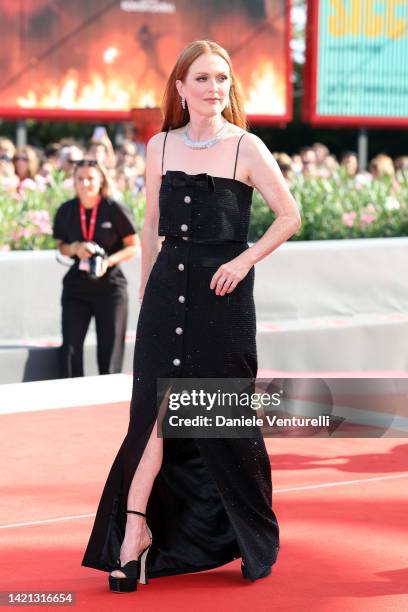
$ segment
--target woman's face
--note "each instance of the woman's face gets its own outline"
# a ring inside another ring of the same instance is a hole
[[[17,175],[21,178],[23,178],[28,175],[28,172],[29,162],[27,154],[22,152],[20,152],[15,154],[14,161],[15,169]]]
[[[230,70],[228,64],[219,54],[205,53],[200,56],[191,64],[184,81],[177,80],[176,84],[179,94],[185,97],[188,109],[197,113],[208,117],[220,114],[228,103],[231,84]]]
[[[354,176],[357,173],[358,169],[358,162],[357,157],[353,155],[349,155],[342,161],[342,165],[346,168],[347,172],[350,176]]]
[[[76,169],[74,177],[74,183],[77,194],[80,200],[94,198],[99,195],[102,183],[102,178],[100,172],[96,167],[84,166]]]

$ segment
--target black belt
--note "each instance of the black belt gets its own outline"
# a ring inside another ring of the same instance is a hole
[[[165,241],[176,242],[184,244],[184,243],[203,244],[211,245],[215,244],[234,245],[242,244],[246,245],[248,241],[242,240],[238,240],[234,241],[228,240],[217,240],[219,241],[202,240],[190,238],[185,239],[184,237],[164,235]]]

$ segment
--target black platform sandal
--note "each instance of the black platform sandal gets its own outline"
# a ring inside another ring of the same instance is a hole
[[[114,592],[132,592],[137,590],[137,580],[143,584],[148,584],[148,580],[146,572],[146,558],[149,550],[152,544],[152,534],[148,526],[147,528],[151,541],[149,546],[144,549],[136,560],[131,560],[122,567],[120,564],[120,558],[118,561],[119,567],[111,571],[122,571],[126,577],[115,577],[109,574],[109,582],[110,590]],[[126,512],[135,514],[146,517],[146,514],[128,509]]]

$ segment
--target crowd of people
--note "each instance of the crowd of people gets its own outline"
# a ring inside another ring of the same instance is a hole
[[[316,143],[311,146],[301,147],[299,153],[291,156],[285,153],[274,153],[275,158],[285,178],[290,182],[294,177],[301,175],[307,178],[328,178],[337,175],[341,168],[353,180],[355,185],[359,187],[374,180],[389,177],[393,182],[394,186],[398,188],[402,175],[408,171],[408,156],[399,156],[394,160],[388,155],[380,154],[371,159],[367,170],[360,169],[357,152],[351,151],[344,151],[338,158],[331,154],[327,146],[321,143]]]
[[[43,149],[38,149],[29,145],[17,146],[9,139],[0,136],[0,188],[18,197],[22,196],[25,190],[45,191],[54,184],[56,171],[62,172],[63,180],[63,186],[69,189],[73,188],[73,171],[76,163],[84,159],[94,159],[106,169],[115,195],[119,197],[122,192],[127,189],[135,194],[144,189],[145,162],[143,152],[136,143],[129,141],[124,142],[122,146],[115,150],[109,137],[105,136],[99,139],[93,138],[86,148],[70,139],[64,139],[59,142],[50,143]]]
[[[121,193],[128,189],[133,195],[144,191],[145,173],[145,165],[144,152],[140,146],[128,140],[115,150],[108,136],[104,134],[102,138],[92,138],[87,148],[69,139],[64,139],[59,142],[51,143],[41,150],[28,145],[16,147],[10,139],[0,137],[0,188],[20,198],[26,189],[44,191],[54,183],[54,170],[59,170],[63,175],[63,185],[68,188],[73,188],[72,174],[75,163],[85,158],[95,159],[107,170],[116,199],[121,199]],[[394,160],[386,154],[379,154],[370,161],[368,170],[360,170],[357,153],[353,151],[345,151],[337,159],[323,143],[316,143],[311,146],[302,147],[298,153],[292,155],[282,152],[275,152],[274,156],[283,174],[289,183],[298,175],[308,178],[327,178],[336,175],[342,167],[347,175],[354,180],[354,184],[359,187],[373,180],[389,176],[397,190],[402,175],[408,171],[408,156],[400,156]]]

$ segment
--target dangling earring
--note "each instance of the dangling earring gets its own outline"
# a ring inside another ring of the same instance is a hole
[[[186,101],[184,97],[185,96],[181,96],[181,105],[183,109],[184,111],[186,107]]]

